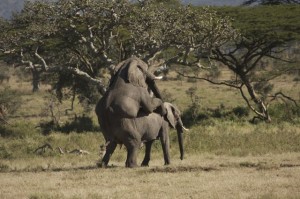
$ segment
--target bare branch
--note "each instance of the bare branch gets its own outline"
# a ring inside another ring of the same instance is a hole
[[[87,73],[77,68],[70,67],[56,66],[51,66],[53,67],[49,67],[48,72],[53,72],[66,71],[77,76],[78,77],[83,79],[97,86],[99,90],[99,91],[103,96],[106,91],[106,87],[102,81],[101,79],[97,79],[92,77]]]
[[[296,107],[299,107],[298,103],[297,102],[297,101],[281,92],[278,92],[273,95],[267,96],[271,98],[270,102],[276,100],[278,98],[283,98],[288,100],[292,102],[293,102]]]
[[[46,71],[47,71],[49,67],[48,66],[46,62],[38,53],[38,47],[37,47],[35,52],[35,56],[42,62],[43,70]]]
[[[24,60],[23,49],[21,49],[20,55],[21,59],[21,63],[29,66],[30,69],[35,69],[35,68],[32,61],[26,60]]]
[[[227,82],[215,82],[207,78],[201,77],[192,76],[186,75],[183,73],[179,71],[176,71],[178,74],[184,77],[195,79],[199,80],[203,80],[216,85],[223,85],[231,87],[236,89],[240,89],[240,86],[237,86],[233,84],[231,84]]]
[[[35,149],[34,153],[45,153],[47,148],[53,151],[53,150],[52,146],[48,143],[45,144],[41,146],[36,149]]]

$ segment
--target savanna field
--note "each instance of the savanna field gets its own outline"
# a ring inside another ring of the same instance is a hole
[[[99,160],[100,146],[105,143],[98,126],[94,108],[85,106],[75,100],[73,110],[68,110],[71,106],[71,99],[66,97],[60,104],[50,90],[50,85],[42,84],[40,92],[32,93],[30,81],[20,81],[14,70],[10,71],[11,77],[8,82],[3,82],[0,86],[1,91],[8,88],[18,99],[15,103],[20,103],[17,109],[6,119],[10,124],[0,126],[1,135],[0,140],[0,198],[145,198],[256,198],[261,199],[282,198],[300,198],[300,127],[299,118],[293,118],[291,114],[279,105],[272,107],[273,115],[273,123],[256,122],[250,123],[253,114],[236,114],[245,111],[245,103],[236,91],[225,87],[212,85],[206,82],[184,79],[176,80],[176,74],[168,74],[169,80],[158,82],[158,87],[162,92],[165,99],[177,105],[182,112],[182,118],[189,131],[184,132],[185,159],[180,160],[176,132],[170,131],[171,143],[171,165],[165,167],[160,142],[156,141],[152,150],[152,157],[149,167],[131,169],[125,168],[126,151],[124,146],[118,147],[112,157],[108,168],[97,168],[95,163]],[[289,76],[284,76],[277,79],[277,89],[285,92],[298,100],[300,91],[299,83]],[[198,106],[191,107],[191,92],[186,92],[190,88],[196,88],[192,95],[199,96]],[[59,127],[54,127],[50,122],[53,118],[59,121]],[[226,70],[222,70],[221,78],[232,75]],[[144,148],[140,149],[138,161],[142,161]],[[78,153],[70,153],[75,150],[81,150],[82,154]],[[190,116],[197,110],[197,117]]]

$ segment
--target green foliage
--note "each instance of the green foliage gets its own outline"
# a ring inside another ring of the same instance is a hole
[[[68,133],[72,132],[83,133],[87,131],[93,132],[91,131],[96,131],[99,129],[93,124],[93,120],[88,116],[83,115],[75,118],[72,122],[68,122],[66,123],[62,126],[58,127],[56,130],[60,131],[64,133]]]
[[[256,83],[255,82],[254,86],[253,86],[257,93],[261,94],[265,99],[267,95],[270,94],[274,87],[274,85],[267,81],[261,81]]]
[[[223,104],[215,108],[202,109],[200,108],[200,104],[194,103],[192,103],[183,113],[182,117],[183,123],[189,126],[196,125],[210,125],[215,124],[215,120],[226,121],[231,121],[242,122],[246,121],[249,115],[250,115],[250,111],[248,107],[238,106],[231,109],[226,108]]]
[[[36,127],[32,124],[25,122],[21,122],[11,125],[6,125],[0,126],[0,136],[6,138],[22,138],[33,137],[39,134],[39,132]]]
[[[269,111],[272,116],[274,121],[277,122],[283,121],[290,122],[299,122],[300,114],[300,107],[290,103],[276,103],[271,105]]]
[[[57,123],[52,120],[50,121],[44,121],[40,122],[40,125],[39,125],[41,129],[42,134],[44,135],[48,135],[52,132],[54,132],[57,128],[58,130],[58,126]]]
[[[0,25],[4,27],[0,34],[0,41],[4,49],[14,49],[3,57],[10,62],[29,66],[33,76],[33,82],[39,82],[41,74],[47,72],[56,74],[50,79],[48,73],[46,79],[55,85],[60,98],[65,88],[71,88],[91,103],[95,102],[94,98],[99,89],[102,93],[107,85],[103,73],[104,69],[110,69],[119,62],[133,55],[137,55],[146,61],[160,59],[159,54],[170,52],[169,56],[163,56],[164,59],[171,59],[173,63],[182,60],[187,60],[187,54],[191,54],[190,60],[196,60],[200,55],[202,51],[207,51],[213,47],[218,46],[235,36],[236,32],[231,26],[230,20],[226,17],[219,17],[216,12],[208,8],[195,9],[191,6],[182,5],[176,0],[164,0],[146,1],[140,4],[129,1],[107,1],[99,0],[81,1],[73,0],[69,1],[60,0],[56,1],[26,1],[23,11],[15,14],[10,22],[3,21]],[[91,89],[90,84],[94,84],[97,89]]]
[[[164,89],[161,93],[163,100],[163,101],[171,103],[173,103],[175,100],[174,96],[171,94],[173,93],[171,93],[166,89]]]
[[[262,5],[274,5],[289,4],[299,4],[300,2],[297,0],[248,0],[244,2],[243,5],[259,4]]]
[[[22,102],[21,98],[21,94],[15,91],[10,89],[9,87],[5,87],[5,89],[4,90],[0,90],[0,105],[4,106],[7,110],[9,115],[15,112],[20,106]]]
[[[201,117],[199,117],[200,113],[201,103],[200,98],[201,97],[196,94],[197,88],[198,87],[192,86],[194,87],[190,87],[186,92],[186,93],[190,99],[191,103],[189,107],[183,112],[182,117],[183,123],[187,125],[190,125],[200,119],[204,119]]]
[[[294,5],[282,5],[278,6],[269,6],[247,7],[217,7],[218,12],[223,15],[233,17],[233,25],[237,28],[241,30],[244,35],[261,36],[261,34],[266,35],[279,40],[285,40],[300,39],[299,29],[300,27],[299,16],[300,18],[300,6]]]
[[[232,112],[233,112],[235,116],[240,117],[245,117],[249,116],[250,111],[248,107],[236,106],[238,107],[233,108]]]
[[[62,125],[60,125],[53,121],[53,120],[40,123],[40,127],[42,131],[43,135],[48,135],[53,132],[60,132],[70,134],[68,133],[74,132],[78,133],[91,132],[99,131],[98,126],[95,126],[91,117],[87,116],[83,114],[82,116],[75,116],[74,120],[70,121],[68,121]]]
[[[233,19],[233,26],[241,30],[241,36],[233,42],[228,42],[221,47],[212,50],[211,59],[219,62],[235,74],[235,81],[233,78],[214,83],[227,85],[233,88],[240,89],[244,98],[255,114],[261,119],[266,121],[270,121],[272,116],[268,113],[267,97],[272,91],[274,86],[269,81],[288,72],[286,71],[296,70],[298,67],[282,62],[287,60],[287,56],[283,53],[286,48],[286,45],[290,45],[289,41],[300,40],[300,35],[298,30],[300,26],[299,19],[300,7],[296,5],[281,6],[238,7],[229,7],[215,8],[218,12],[225,16],[231,16]],[[268,63],[272,60],[274,61],[272,64]],[[276,62],[273,60],[280,60],[281,62]],[[293,55],[288,57],[295,57]]]

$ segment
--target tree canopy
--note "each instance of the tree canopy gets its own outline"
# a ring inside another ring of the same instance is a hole
[[[288,4],[299,4],[300,2],[297,0],[248,0],[244,2],[243,5],[259,4],[262,5],[273,5]]]
[[[190,52],[197,52],[194,61],[199,61],[201,53],[219,45],[235,37],[237,33],[231,26],[230,19],[219,17],[215,11],[205,8],[199,12],[189,6],[180,5],[176,6],[157,1],[141,1],[135,4],[125,0],[112,1],[100,0],[61,0],[53,2],[37,1],[33,2],[27,1],[22,11],[14,15],[11,20],[1,22],[2,29],[0,42],[2,53],[6,61],[13,62],[17,65],[24,65],[33,72],[33,90],[38,90],[39,79],[42,74],[52,74],[58,92],[65,86],[71,87],[75,85],[77,91],[81,85],[95,85],[102,94],[106,88],[105,77],[105,71],[113,68],[116,63],[133,55],[137,55],[149,64],[160,59],[159,55],[166,51],[170,52],[163,62],[186,62]],[[80,90],[86,91],[86,87]]]
[[[285,60],[281,56],[287,42],[294,40],[299,40],[299,6],[282,6],[228,7],[219,8],[199,7],[179,4],[177,0],[166,1],[154,0],[139,1],[135,3],[125,0],[108,1],[104,0],[60,0],[52,2],[42,1],[26,2],[22,11],[13,15],[11,20],[0,19],[0,57],[7,62],[12,63],[16,66],[25,66],[32,74],[33,91],[37,91],[41,76],[47,75],[47,79],[56,90],[59,98],[63,97],[63,88],[69,88],[73,94],[80,95],[81,99],[87,99],[92,102],[98,99],[94,94],[105,92],[108,80],[115,65],[126,58],[136,55],[151,66],[166,65],[178,65],[198,70],[207,69],[215,70],[212,60],[219,62],[228,67],[236,76],[235,80],[217,83],[240,89],[242,95],[249,106],[261,119],[270,120],[267,109],[265,97],[258,92],[257,85],[270,79],[270,74],[257,76],[256,70],[260,68],[264,59]],[[281,74],[287,71],[290,64],[272,71]],[[209,66],[205,66],[203,59],[208,60]],[[215,83],[210,79],[206,80]]]

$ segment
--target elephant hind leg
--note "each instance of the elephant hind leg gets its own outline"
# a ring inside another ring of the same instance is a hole
[[[127,159],[125,165],[127,167],[132,168],[137,167],[137,158],[139,147],[141,143],[140,141],[136,140],[132,141],[130,143],[126,144],[125,145],[127,149]]]
[[[142,162],[141,166],[145,166],[143,167],[149,166],[149,162],[151,158],[151,148],[154,141],[155,140],[152,140],[145,143],[145,153],[144,160]]]
[[[100,163],[97,164],[98,167],[105,167],[107,166],[111,156],[113,153],[117,145],[118,144],[114,141],[110,141],[107,145],[106,147],[106,151]]]

